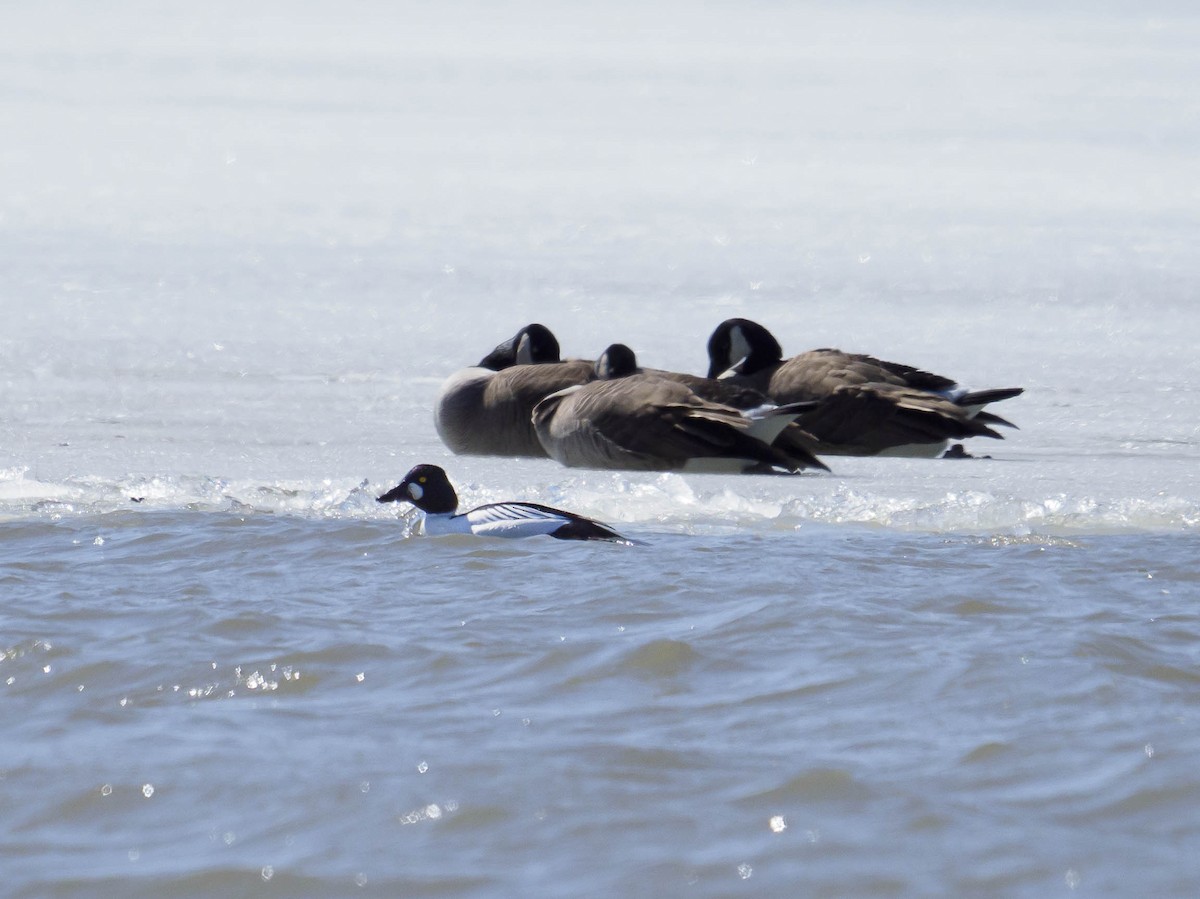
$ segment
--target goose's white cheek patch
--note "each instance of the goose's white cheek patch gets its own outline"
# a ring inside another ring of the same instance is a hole
[[[745,360],[751,354],[751,347],[745,335],[741,326],[735,326],[732,330],[730,336],[731,345],[730,352],[730,360],[731,367]]]

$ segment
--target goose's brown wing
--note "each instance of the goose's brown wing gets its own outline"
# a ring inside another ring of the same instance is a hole
[[[816,452],[861,455],[872,455],[898,447],[926,444],[939,444],[945,441],[980,436],[1002,439],[1001,435],[951,401],[921,391],[887,385],[841,386],[810,412],[804,413],[796,424],[817,441]]]

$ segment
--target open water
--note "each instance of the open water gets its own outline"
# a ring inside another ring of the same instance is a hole
[[[153,3],[59,2],[0,10],[0,571],[0,896],[668,896],[1195,895],[1200,887],[1200,277],[1195,148],[1200,140],[1200,19],[1188,4],[990,5],[633,4]],[[981,387],[1026,386],[999,411],[1021,425],[1003,441],[974,441],[974,461],[830,459],[833,474],[745,478],[573,471],[542,460],[452,458],[436,440],[430,412],[441,380],[532,320],[549,324],[572,356],[626,341],[648,365],[703,372],[706,335],[731,314],[761,320],[791,352],[829,344],[918,365]],[[373,500],[420,460],[444,465],[467,505],[512,497],[554,504],[609,521],[646,547],[414,537],[412,515]]]

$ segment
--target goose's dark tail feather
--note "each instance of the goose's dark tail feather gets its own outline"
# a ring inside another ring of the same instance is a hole
[[[1024,392],[1024,388],[1001,388],[971,391],[954,400],[957,405],[966,406],[984,405],[997,402],[1019,396]]]

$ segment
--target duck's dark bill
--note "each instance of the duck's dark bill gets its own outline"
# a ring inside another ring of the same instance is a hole
[[[377,502],[382,503],[400,501],[408,501],[409,498],[402,489],[402,485],[398,485],[377,498]]]

